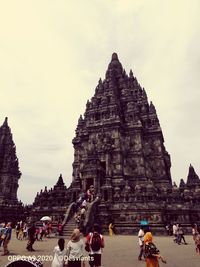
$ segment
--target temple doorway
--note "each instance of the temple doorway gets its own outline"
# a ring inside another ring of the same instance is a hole
[[[100,161],[101,168],[101,172],[100,183],[100,187],[104,185],[106,182],[106,177],[105,179],[106,173],[106,163],[107,162],[103,161],[101,163]]]
[[[92,178],[87,178],[86,181],[86,190],[90,188],[91,185],[95,186],[94,185],[94,179]]]

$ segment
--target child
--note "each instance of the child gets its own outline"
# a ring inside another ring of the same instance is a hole
[[[63,238],[60,238],[58,241],[58,245],[55,247],[53,253],[54,251],[54,258],[52,262],[51,267],[63,267],[64,265],[66,254],[66,248],[63,246],[65,246],[65,242]]]

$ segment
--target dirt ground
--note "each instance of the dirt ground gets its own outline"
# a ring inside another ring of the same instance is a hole
[[[105,235],[105,247],[103,251],[102,258],[102,267],[139,267],[146,266],[144,261],[138,261],[139,248],[138,244],[138,240],[136,236],[117,235],[110,237]],[[154,242],[157,246],[167,262],[167,264],[160,263],[160,266],[173,267],[200,267],[200,255],[197,255],[195,251],[194,241],[193,241],[191,236],[186,236],[187,245],[178,245],[174,243],[172,237],[154,237]],[[50,267],[53,254],[53,249],[57,244],[57,237],[47,238],[42,241],[36,241],[33,248],[37,251],[31,252],[26,251],[26,240],[21,241],[16,239],[13,233],[12,241],[9,244],[9,248],[10,254],[7,256],[0,256],[0,267],[3,267],[16,256],[34,256],[38,258],[43,260],[44,267]],[[0,251],[1,255],[3,249],[1,246]],[[88,262],[85,266],[89,267]],[[67,238],[66,241],[67,244]]]

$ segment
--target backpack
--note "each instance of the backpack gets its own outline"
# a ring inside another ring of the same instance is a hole
[[[153,254],[158,254],[159,252],[159,251],[155,245],[154,243],[150,242],[146,245],[145,246],[145,251],[146,257],[153,257]]]
[[[100,250],[101,246],[101,238],[100,234],[96,233],[93,233],[91,237],[91,244],[90,244],[92,251],[93,251],[95,252]]]

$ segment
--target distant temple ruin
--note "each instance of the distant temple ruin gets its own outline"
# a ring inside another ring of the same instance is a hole
[[[18,218],[23,218],[24,209],[22,203],[18,201],[17,197],[18,181],[20,179],[21,173],[19,170],[18,161],[16,154],[16,149],[15,145],[13,141],[12,134],[9,126],[8,125],[7,119],[6,117],[3,124],[0,128],[0,222],[7,221],[12,221]]]
[[[105,79],[99,81],[93,97],[87,103],[84,115],[79,118],[75,136],[72,142],[74,147],[73,176],[72,183],[68,189],[64,184],[62,176],[60,176],[56,185],[48,191],[47,186],[44,191],[38,192],[33,204],[31,216],[37,220],[44,215],[50,215],[56,220],[62,220],[65,227],[69,224],[73,215],[73,208],[81,192],[85,192],[93,184],[97,198],[88,208],[84,224],[86,231],[91,227],[92,223],[98,222],[105,230],[111,221],[115,224],[118,233],[132,233],[137,230],[141,221],[147,221],[155,232],[163,232],[166,223],[180,222],[186,227],[195,222],[200,224],[200,180],[193,167],[190,165],[186,184],[182,178],[179,186],[173,184],[170,172],[171,165],[170,156],[164,147],[164,138],[154,104],[149,102],[144,88],[140,86],[132,71],[127,75],[120,62],[116,53],[114,53],[106,71]]]

